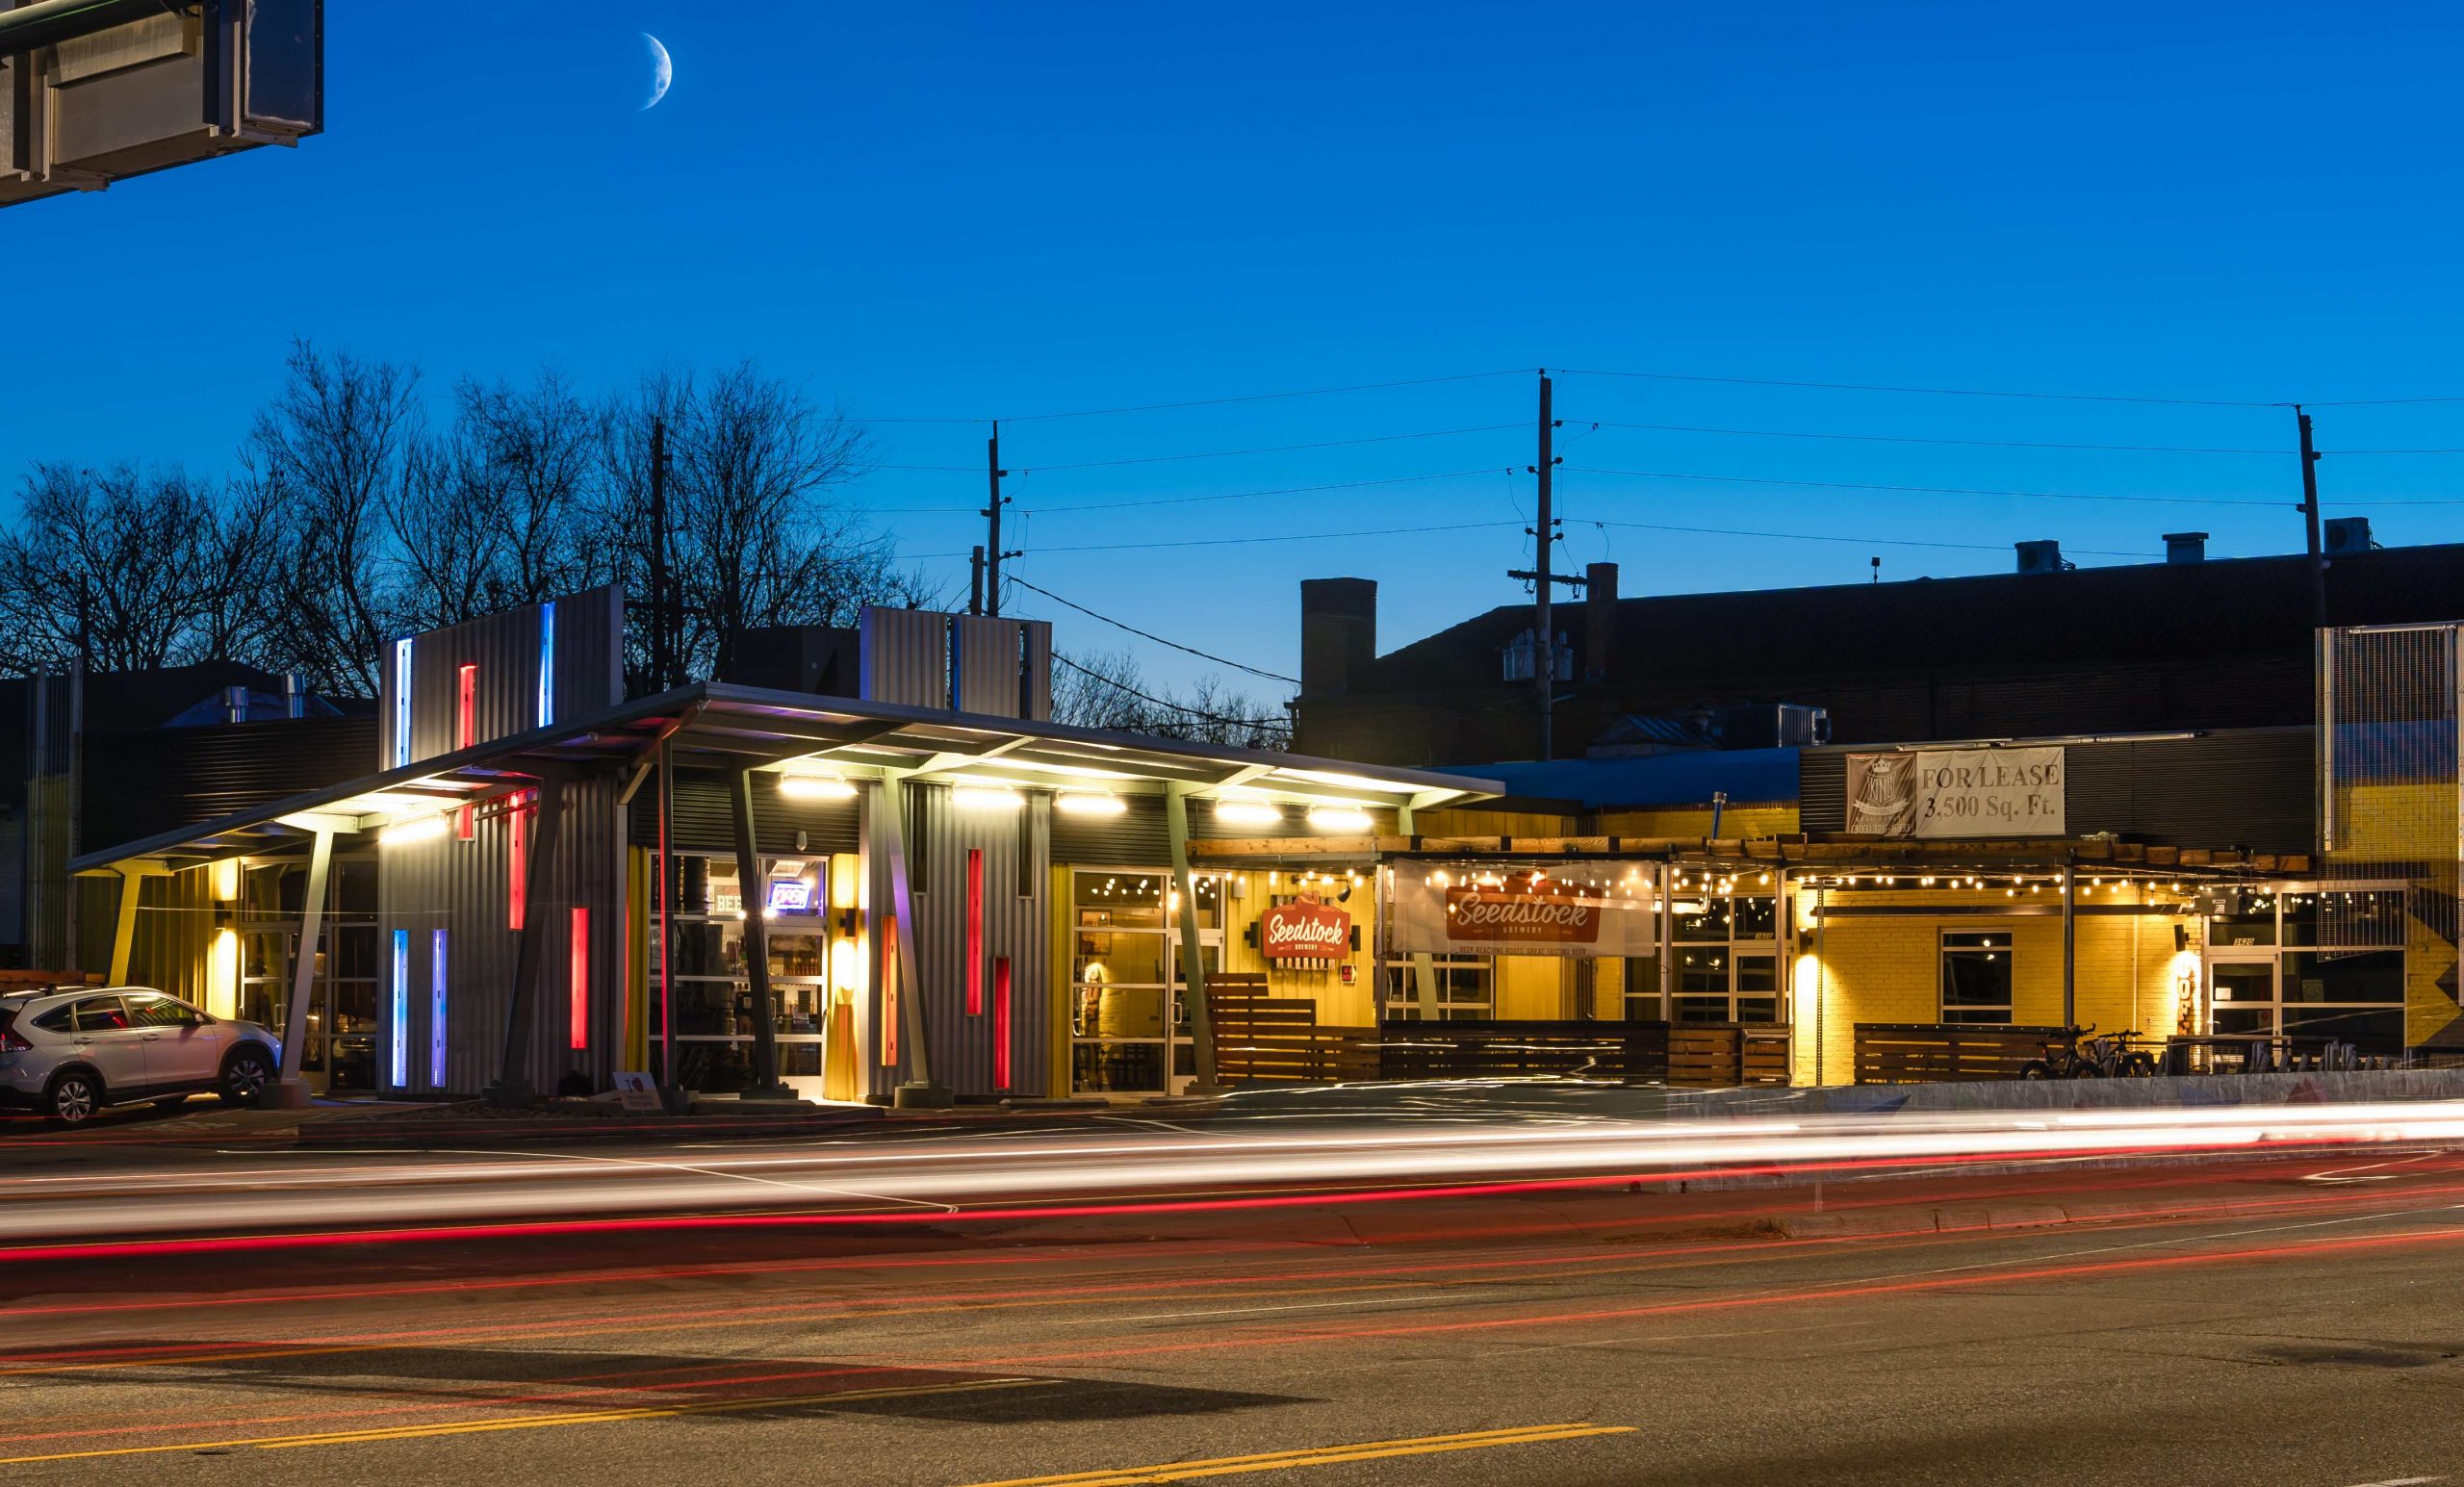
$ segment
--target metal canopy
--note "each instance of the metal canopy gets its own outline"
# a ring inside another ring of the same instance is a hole
[[[279,855],[305,846],[319,828],[359,833],[532,788],[546,766],[623,768],[642,763],[665,740],[679,768],[760,769],[858,781],[894,777],[1057,792],[1162,796],[1176,787],[1199,795],[1286,803],[1426,809],[1497,797],[1502,786],[1480,779],[877,702],[703,682],[549,728],[465,749],[192,826],[83,854],[69,863],[72,872],[95,872],[141,859],[192,863],[228,857]]]

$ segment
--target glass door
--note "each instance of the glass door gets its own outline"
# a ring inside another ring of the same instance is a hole
[[[2278,1032],[2277,959],[2272,953],[2244,954],[2212,953],[2208,961],[2208,1031],[2219,1036],[2271,1036]]]

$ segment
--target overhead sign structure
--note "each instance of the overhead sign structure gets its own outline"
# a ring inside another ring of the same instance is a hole
[[[1649,889],[1553,878],[1540,871],[1456,876],[1435,872],[1417,882],[1399,872],[1394,892],[1393,948],[1404,954],[1551,956],[1576,958],[1654,956],[1656,952],[1656,928]]]
[[[72,191],[99,191],[124,178],[269,144],[290,145],[321,131],[323,120],[322,0],[95,0],[72,7],[0,0],[0,206]]]
[[[1902,751],[1848,755],[1846,831],[1852,834],[1906,838],[1950,838],[2052,836],[2066,834],[2066,750],[2058,746],[2025,748]]]

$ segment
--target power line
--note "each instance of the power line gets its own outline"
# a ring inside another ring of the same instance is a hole
[[[1964,551],[2009,552],[2009,545],[1964,543],[1790,532],[1780,532],[1569,518],[1597,526],[1777,540],[1805,541],[1858,545],[1871,545]],[[2163,554],[2137,551],[2079,549],[2066,551],[2090,555],[2145,559]]]
[[[1717,483],[1896,493],[2141,503],[2275,507],[2298,503],[2258,499],[2165,497],[2063,493],[1980,488],[1938,487],[1629,470],[1595,467],[1569,467],[1572,473],[1617,475],[1662,480],[1695,480]]]
[[[1015,473],[1023,475],[1040,471],[1050,472],[1230,457],[1264,453],[1298,451],[1471,434],[1522,428],[1521,423],[1502,423],[1270,447],[1123,458],[1019,468]]]
[[[1099,683],[1158,706],[1208,721],[1251,728],[1279,728],[1286,726],[1286,720],[1270,718],[1244,718],[1213,713],[1148,694],[1091,669],[1055,650],[1053,659]]]
[[[1298,679],[1273,673],[1175,642],[1097,612],[1014,575],[1010,576],[1010,581],[1077,612],[1151,642],[1207,660],[1268,679],[1298,685]]]
[[[2284,456],[2289,452],[2282,449],[2149,446],[1923,437],[1610,422],[1573,420],[1567,422],[1589,422],[1602,428],[1680,432],[1754,437],[1939,446],[2124,452],[2147,452]],[[2399,451],[2342,451],[2347,452],[2457,452],[2422,450]]]
[[[1099,544],[1032,548],[1025,555],[1042,555],[1058,553],[1129,551],[1335,540],[1353,538],[1478,530],[1521,526],[1512,522],[1487,522],[1483,523],[1449,524],[1334,532],[1178,540],[1143,543]]]
[[[1811,381],[1646,372],[1556,369],[1563,374],[1691,383],[1993,398],[2246,409],[2276,409],[2290,406],[2290,402],[2187,398],[2118,395],[2101,395]]]
[[[1023,508],[1024,513],[1042,515],[1234,500],[1447,479],[1496,473],[1501,467],[1485,467],[1479,469],[1283,488],[1186,497],[1142,499],[1119,501]]]
[[[1527,369],[1505,370],[1245,395],[1233,395],[1166,402],[997,417],[1001,423],[1040,422],[1195,408],[1424,386],[1525,374]],[[909,424],[983,424],[997,421],[993,418],[857,416],[859,422]]]

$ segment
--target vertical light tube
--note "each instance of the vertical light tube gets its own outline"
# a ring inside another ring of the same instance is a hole
[[[392,976],[388,1032],[390,1087],[398,1090],[407,1086],[407,1017],[409,964],[409,931],[398,929],[393,934]]]
[[[475,744],[475,662],[459,665],[457,672],[457,700],[455,748],[459,750],[471,748]],[[475,838],[475,808],[466,803],[455,813],[455,834],[458,839],[467,841]]]
[[[965,859],[964,988],[966,1015],[981,1015],[984,1011],[984,865],[982,850],[969,848]]]
[[[574,1051],[585,1050],[588,1046],[589,913],[587,906],[574,906],[571,910],[569,958],[570,992],[569,1044]]]
[[[394,648],[394,718],[393,763],[397,768],[411,763],[412,704],[412,639],[404,638],[396,642]]]
[[[894,915],[883,920],[881,936],[882,952],[882,1018],[880,1061],[883,1066],[896,1068],[899,1063],[898,1031],[901,1023],[898,926]]]
[[[555,602],[551,601],[541,604],[541,621],[537,697],[537,725],[543,728],[551,726],[554,721],[554,637]]]
[[[448,1083],[447,1039],[448,932],[441,928],[432,932],[429,1082],[434,1089],[444,1090]]]
[[[508,930],[522,932],[526,921],[527,860],[526,793],[512,796],[507,813],[509,877],[508,884]]]
[[[993,963],[993,1083],[996,1090],[1008,1090],[1013,1087],[1012,1047],[1013,983],[1012,962],[1009,957],[998,957]]]

